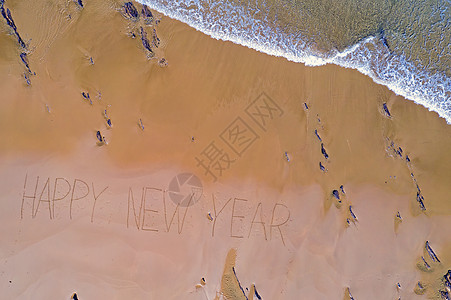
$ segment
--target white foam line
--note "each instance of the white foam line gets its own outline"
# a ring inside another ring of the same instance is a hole
[[[286,37],[276,33],[265,36],[256,35],[254,30],[250,33],[239,32],[237,28],[224,26],[217,19],[215,23],[204,20],[203,15],[198,12],[191,11],[195,14],[188,15],[189,11],[184,11],[184,15],[178,11],[176,7],[169,7],[168,1],[164,1],[165,5],[155,0],[137,0],[141,3],[147,5],[151,8],[173,19],[180,21],[217,40],[228,41],[241,45],[272,56],[283,57],[290,61],[304,64],[308,66],[319,66],[327,64],[335,64],[347,68],[355,69],[371,78],[376,83],[386,86],[393,92],[427,108],[431,111],[435,111],[451,125],[451,80],[443,75],[429,75],[425,71],[421,71],[402,57],[396,57],[396,66],[385,68],[386,73],[378,74],[371,69],[372,62],[380,63],[385,54],[369,52],[366,57],[362,55],[362,47],[369,43],[376,45],[377,41],[374,37],[369,37],[341,52],[336,52],[326,58],[308,52],[308,48],[304,50],[293,49],[286,45],[288,39],[294,45],[301,43],[301,47],[304,43],[300,38],[293,42],[293,37]],[[198,1],[187,1],[186,7],[199,5]],[[245,20],[245,12],[239,13],[233,12]],[[377,75],[387,75],[391,80],[385,80]],[[251,23],[260,24],[258,20],[247,20]],[[402,76],[403,68],[409,76]],[[421,79],[427,80],[427,85],[421,83]],[[210,24],[208,29],[205,24]],[[240,35],[246,37],[240,39]],[[391,61],[385,61],[390,65]]]

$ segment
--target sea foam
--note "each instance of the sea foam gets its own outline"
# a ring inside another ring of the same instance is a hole
[[[390,90],[431,110],[436,112],[451,125],[451,80],[445,74],[428,72],[426,68],[422,69],[402,56],[393,54],[383,42],[375,36],[370,36],[341,52],[337,51],[330,51],[326,53],[321,53],[315,50],[314,44],[300,34],[289,34],[273,26],[266,18],[254,18],[255,14],[262,15],[260,11],[247,10],[239,6],[234,6],[228,2],[187,0],[173,0],[169,1],[161,0],[138,0],[138,1],[167,16],[185,23],[201,32],[219,40],[230,41],[270,55],[283,57],[290,61],[302,63],[308,66],[318,66],[328,64],[335,64],[343,67],[355,69],[373,79],[376,83],[387,86]]]

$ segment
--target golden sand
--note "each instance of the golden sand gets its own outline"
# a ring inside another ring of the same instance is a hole
[[[398,96],[358,72],[331,65],[311,68],[227,42],[214,40],[181,23],[153,12],[160,23],[149,25],[122,17],[120,1],[87,1],[82,9],[71,1],[6,1],[22,38],[28,43],[31,86],[27,86],[23,74],[26,70],[19,56],[21,49],[3,19],[0,26],[0,78],[2,94],[0,105],[0,193],[1,247],[0,289],[7,299],[67,299],[76,291],[80,299],[222,299],[255,298],[253,283],[263,299],[342,299],[350,292],[355,299],[413,299],[418,294],[437,298],[443,276],[451,266],[451,241],[448,228],[451,221],[450,187],[451,175],[451,127],[435,113]],[[189,207],[177,206],[171,199],[168,184],[178,173],[196,173],[204,186],[200,197]],[[212,169],[212,174],[206,173],[200,162],[215,145],[220,152],[223,170]],[[161,42],[152,59],[144,49],[139,34],[141,25],[151,38],[154,27]],[[249,133],[235,145],[228,134],[239,125]],[[424,251],[427,240],[441,261],[437,263]],[[257,116],[255,108],[268,102],[272,111],[260,106],[267,116]],[[230,270],[235,267],[244,293],[239,290]],[[427,210],[421,211],[417,198],[418,185]],[[98,146],[95,132],[100,131],[108,143]],[[385,116],[382,104],[386,102],[392,117]],[[81,95],[89,91],[92,104]],[[158,60],[166,58],[168,66],[159,65]],[[332,190],[337,190],[340,199],[333,197]],[[418,291],[419,280],[426,289]],[[321,153],[321,142],[328,158]],[[207,284],[198,286],[202,277]],[[427,269],[421,257],[431,266]]]

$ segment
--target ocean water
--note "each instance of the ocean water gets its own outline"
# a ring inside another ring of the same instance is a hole
[[[137,0],[172,18],[179,20],[216,39],[231,41],[268,54],[283,57],[291,61],[304,63],[311,66],[334,64],[349,68],[353,68],[370,77],[376,82],[386,86],[397,94],[424,106],[437,113],[451,125],[451,0],[248,0],[228,0],[222,1],[202,0]]]

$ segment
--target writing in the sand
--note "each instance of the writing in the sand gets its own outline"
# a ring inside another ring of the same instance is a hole
[[[220,199],[213,194],[209,197],[205,197],[206,205],[201,206],[201,214],[191,211],[198,208],[190,203],[184,207],[169,200],[165,189],[145,186],[140,189],[129,187],[126,200],[126,205],[115,205],[113,209],[125,210],[124,219],[127,228],[145,232],[165,233],[173,232],[177,234],[182,234],[185,226],[192,218],[201,216],[201,222],[195,222],[189,225],[190,230],[195,226],[210,226],[209,235],[213,238],[219,236],[228,236],[236,239],[251,238],[263,241],[279,240],[285,245],[284,231],[290,219],[290,210],[285,204],[279,203],[269,204],[248,199],[233,197]],[[99,186],[93,182],[88,182],[78,178],[72,180],[62,177],[53,178],[36,176],[32,180],[27,174],[24,181],[20,212],[21,219],[27,216],[34,218],[38,215],[48,216],[50,220],[65,213],[71,219],[82,212],[89,211],[91,223],[96,219],[96,204],[105,203],[115,197],[107,185]]]
[[[270,212],[265,218],[264,209],[264,204],[261,202],[255,202],[248,199],[232,197],[226,198],[221,201],[212,194],[213,215],[209,213],[210,219],[212,223],[212,228],[211,235],[214,236],[216,227],[219,223],[227,224],[230,228],[230,237],[237,238],[247,238],[260,236],[266,241],[279,238],[285,246],[284,234],[282,228],[285,227],[290,219],[290,211],[286,205],[281,203],[276,203],[270,206]],[[228,215],[225,211],[228,210]]]
[[[214,237],[217,231],[217,226],[221,227],[220,234],[226,234],[233,238],[247,238],[260,236],[262,240],[269,241],[267,240],[280,239],[285,246],[283,229],[290,219],[290,211],[286,205],[279,203],[272,204],[269,216],[265,218],[263,212],[263,203],[241,198],[233,197],[222,200],[217,199],[213,193],[210,202],[212,210],[204,215],[209,221],[211,228],[211,236]],[[193,206],[182,207],[174,204],[170,205],[171,201],[167,201],[165,190],[151,187],[143,187],[138,196],[130,187],[128,195],[127,218],[126,223],[128,227],[135,227],[137,230],[159,232],[169,232],[174,223],[177,223],[177,232],[181,235],[189,211]]]
[[[76,178],[70,181],[63,177],[50,178],[52,177],[42,178],[37,175],[34,181],[30,180],[26,174],[25,178],[21,204],[20,215],[22,220],[27,209],[30,209],[30,213],[32,218],[36,217],[40,209],[46,211],[50,219],[55,219],[55,206],[57,206],[65,200],[67,204],[61,207],[66,208],[69,202],[69,218],[72,219],[74,208],[74,204],[80,201],[90,199],[91,211],[91,223],[94,220],[95,208],[97,202],[102,195],[110,187],[106,186],[101,188],[95,186],[94,182],[89,183],[81,179]]]

